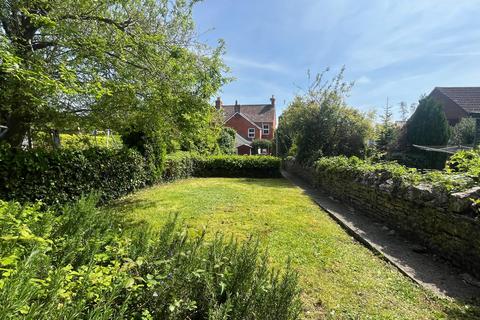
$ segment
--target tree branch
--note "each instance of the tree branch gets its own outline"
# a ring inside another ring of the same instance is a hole
[[[125,32],[127,27],[133,23],[132,19],[128,19],[124,21],[120,22],[107,18],[98,16],[80,15],[65,15],[60,17],[60,19],[70,19],[74,20],[91,21],[96,21],[115,26],[115,27],[124,32]]]

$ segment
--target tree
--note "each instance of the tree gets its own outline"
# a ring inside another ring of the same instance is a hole
[[[451,135],[449,143],[455,145],[471,145],[474,143],[475,137],[476,124],[475,119],[471,118],[462,118],[459,123],[456,124],[451,130]]]
[[[252,149],[254,153],[254,154],[258,152],[258,149],[262,150],[265,149],[269,154],[272,150],[273,145],[272,141],[265,139],[255,139],[252,143]]]
[[[43,129],[73,127],[89,125],[110,127],[120,132],[134,123],[139,130],[146,133],[161,131],[164,139],[173,148],[177,145],[192,149],[192,139],[209,148],[214,143],[219,130],[211,126],[215,116],[208,100],[225,81],[222,73],[225,69],[221,59],[223,44],[212,50],[196,40],[192,12],[196,0],[161,1],[129,0],[94,1],[82,0],[5,0],[0,2],[0,88],[0,124],[8,125],[8,132],[1,138],[14,146],[19,145],[29,128]],[[212,127],[214,132],[206,136]]]
[[[223,127],[219,136],[218,141],[218,145],[221,153],[226,154],[234,154],[236,153],[235,144],[235,138],[236,132],[233,128],[227,127]]]
[[[393,114],[391,106],[387,103],[384,108],[384,113],[380,117],[382,121],[381,125],[377,126],[378,134],[377,145],[379,150],[386,151],[390,147],[395,140],[397,136],[397,131],[395,126],[392,120]]]
[[[409,113],[408,107],[406,102],[403,101],[399,103],[400,111],[402,121],[407,121],[407,120]]]
[[[323,155],[359,155],[363,152],[366,140],[372,133],[371,122],[367,116],[352,108],[347,106],[345,99],[353,84],[343,81],[343,68],[339,74],[329,81],[324,81],[324,76],[328,69],[324,73],[318,74],[310,84],[305,94],[296,96],[292,102],[283,113],[279,120],[279,125],[276,133],[277,137],[279,154],[283,156],[294,153],[298,160],[305,162],[311,162]]]
[[[428,145],[434,145],[438,146],[442,145],[446,145],[449,139],[450,133],[449,125],[441,104],[440,104],[433,99],[428,97],[419,100],[419,104],[415,112],[406,124],[407,139],[409,144]]]

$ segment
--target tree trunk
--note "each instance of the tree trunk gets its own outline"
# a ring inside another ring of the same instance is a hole
[[[17,113],[13,112],[7,117],[7,121],[6,125],[8,128],[7,132],[2,136],[1,141],[9,143],[12,147],[17,148],[21,147],[21,145],[27,132],[28,132],[29,126],[24,120],[24,117]]]

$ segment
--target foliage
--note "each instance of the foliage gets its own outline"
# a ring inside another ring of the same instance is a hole
[[[254,150],[260,149],[264,149],[271,150],[273,145],[272,142],[272,141],[265,139],[255,139],[254,141],[253,139],[252,145],[251,145]]]
[[[365,115],[346,105],[345,99],[352,85],[343,81],[343,70],[330,81],[323,81],[325,72],[316,76],[305,94],[296,97],[279,118],[279,125],[277,130],[278,150],[280,156],[295,155],[300,162],[312,162],[322,155],[362,155],[367,138],[371,136],[373,130],[370,119]]]
[[[451,130],[451,134],[449,144],[456,145],[473,145],[475,138],[475,128],[476,126],[475,119],[471,118],[462,118],[459,123],[456,124]]]
[[[221,155],[205,156],[184,152],[178,152],[167,156],[165,169],[163,177],[164,181],[172,181],[178,179],[192,177],[252,177],[259,178],[280,177],[280,159],[272,156],[250,156],[228,155]]]
[[[226,241],[218,234],[209,242],[205,242],[205,232],[192,238],[176,227],[175,219],[170,219],[159,232],[153,232],[144,227],[131,225],[118,213],[101,211],[95,207],[95,197],[90,197],[58,210],[40,211],[40,204],[21,206],[17,203],[0,202],[0,319],[69,319],[73,318],[92,319],[297,319],[300,312],[299,293],[296,273],[288,265],[284,272],[270,269],[267,263],[268,256],[260,250],[257,242],[251,239],[241,244],[233,240]]]
[[[450,135],[449,125],[441,104],[436,102],[433,98],[426,97],[420,100],[417,108],[415,112],[409,120],[406,125],[408,143],[413,144],[431,146],[439,146],[446,145],[449,139]]]
[[[163,164],[166,154],[166,147],[158,133],[153,132],[149,135],[142,131],[137,131],[131,128],[128,132],[122,135],[122,142],[128,147],[136,150],[141,153],[146,161],[146,164],[151,175],[149,177],[149,183],[158,182],[161,178],[163,168]]]
[[[64,203],[79,198],[82,194],[86,194],[94,190],[101,191],[102,200],[117,198],[141,187],[151,180],[152,173],[144,158],[136,151],[129,149],[108,149],[94,148],[83,150],[70,149],[46,150],[36,150],[24,151],[2,147],[0,151],[0,198],[8,200],[16,200],[22,202],[40,200],[47,204]]]
[[[384,112],[381,117],[382,122],[381,125],[377,126],[378,133],[378,137],[376,143],[379,150],[384,151],[390,148],[395,141],[398,135],[398,130],[392,120],[393,113],[389,104],[387,103],[384,109]]]
[[[173,181],[179,179],[189,178],[194,176],[196,173],[196,169],[197,159],[199,155],[188,152],[175,152],[177,153],[170,154],[166,157],[165,168],[163,175],[163,180],[167,182]]]
[[[351,157],[340,156],[336,157],[324,157],[315,162],[315,168],[317,172],[322,175],[327,175],[331,173],[349,178],[353,180],[366,178],[367,176],[384,181],[391,179],[396,186],[405,187],[412,185],[417,185],[421,183],[427,183],[449,192],[459,191],[464,190],[474,185],[475,182],[467,175],[452,174],[446,171],[430,171],[426,173],[422,173],[414,168],[409,168],[394,162],[379,162],[375,163],[368,161],[362,160],[356,157]]]
[[[474,178],[478,181],[480,181],[480,151],[477,149],[473,150],[465,151],[460,151],[451,156],[446,165],[446,170],[449,172],[460,172],[465,173],[470,176]]]
[[[236,153],[235,142],[235,138],[236,132],[233,128],[227,127],[222,127],[222,129],[220,133],[220,135],[217,141],[220,151],[220,153],[225,154],[234,154]]]
[[[248,177],[263,178],[280,177],[280,159],[272,156],[214,156],[200,157],[196,159],[195,169],[196,171],[195,176],[204,177]]]
[[[62,132],[69,129],[111,128],[119,132],[133,124],[149,136],[161,135],[170,151],[179,146],[184,149],[200,151],[214,148],[219,128],[215,121],[215,112],[208,100],[226,81],[223,74],[226,69],[221,59],[224,50],[222,41],[217,48],[210,48],[197,40],[192,14],[196,0],[160,1],[134,0],[130,1],[42,0],[10,0],[0,2],[0,88],[0,123],[9,127],[4,139],[14,147],[19,146],[28,129],[47,132],[54,128]]]

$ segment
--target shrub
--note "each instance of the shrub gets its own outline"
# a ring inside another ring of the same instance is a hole
[[[422,183],[426,183],[431,184],[438,188],[448,191],[457,191],[464,190],[472,186],[474,182],[471,178],[466,175],[452,174],[448,172],[435,170],[424,173],[419,172],[417,169],[405,167],[395,162],[382,162],[374,163],[354,157],[337,156],[339,157],[324,157],[315,162],[314,166],[317,173],[316,178],[320,179],[331,174],[347,178],[351,180],[370,178],[375,179],[378,184],[390,179],[399,187],[405,187],[409,185],[416,185]]]
[[[267,255],[259,249],[257,242],[252,239],[240,244],[232,240],[226,241],[218,234],[209,243],[205,239],[205,233],[192,238],[176,226],[175,219],[170,220],[159,233],[154,233],[141,226],[131,227],[119,213],[102,211],[95,207],[96,198],[91,196],[61,209],[41,211],[40,204],[22,206],[17,203],[0,202],[0,302],[0,319],[73,319],[298,319],[300,311],[299,292],[296,274],[288,265],[284,272],[270,269],[267,263]]]
[[[462,118],[459,123],[456,124],[451,130],[451,135],[450,139],[449,144],[458,145],[473,145],[475,138],[475,125],[476,127],[475,119],[471,118]]]
[[[473,178],[477,180],[480,179],[480,152],[477,148],[476,150],[462,151],[457,152],[453,155],[450,158],[446,165],[446,170],[449,172],[462,172]]]
[[[236,153],[235,142],[235,137],[236,131],[232,128],[227,127],[223,127],[217,140],[218,145],[221,153],[226,154],[234,154]]]
[[[93,190],[100,190],[102,200],[117,198],[139,188],[143,187],[147,182],[151,174],[146,166],[144,158],[136,151],[129,149],[107,149],[93,148],[85,150],[68,150],[62,149],[50,151],[44,150],[36,150],[24,151],[0,147],[0,198],[7,200],[16,200],[22,202],[40,200],[47,204],[64,203],[78,198],[83,194],[87,194]]]
[[[177,152],[175,153],[169,154],[166,158],[164,171],[162,177],[163,181],[167,182],[191,177],[195,175],[196,165],[196,158],[199,156],[189,152]]]
[[[167,156],[166,161],[165,170],[163,176],[164,181],[172,181],[178,179],[192,177],[242,177],[265,178],[281,177],[280,170],[280,159],[272,156],[247,156],[229,155],[203,156],[186,152],[178,152]]]
[[[280,159],[272,156],[208,156],[206,157],[200,157],[196,159],[196,165],[195,175],[202,177],[245,177],[262,178],[277,177],[281,176],[280,171]]]

